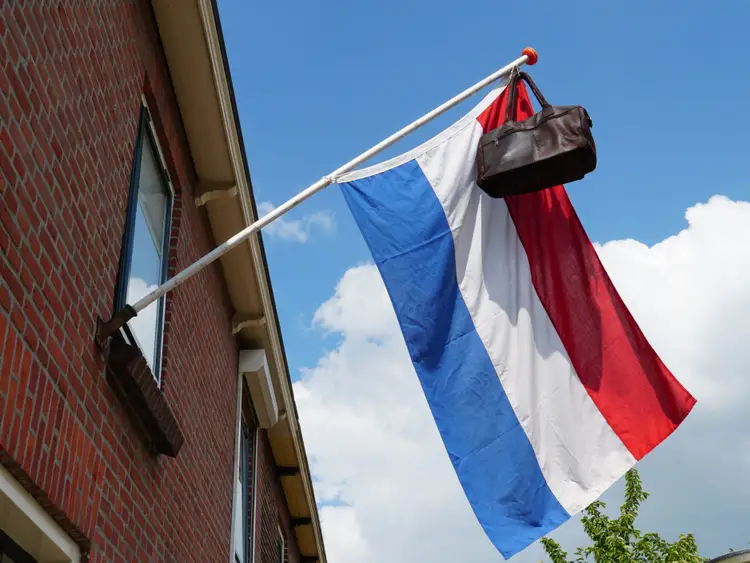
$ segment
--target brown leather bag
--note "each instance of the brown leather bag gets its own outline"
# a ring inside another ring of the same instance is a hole
[[[508,85],[509,96],[503,125],[481,136],[477,156],[477,185],[492,198],[537,191],[578,180],[595,169],[597,160],[595,143],[591,131],[592,122],[586,109],[580,106],[550,106],[527,73],[519,72],[512,77]],[[527,82],[542,107],[541,111],[522,121],[514,121],[517,97],[517,86],[520,78]]]

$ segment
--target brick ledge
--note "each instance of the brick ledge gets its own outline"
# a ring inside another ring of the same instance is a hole
[[[111,337],[104,354],[107,367],[108,381],[126,408],[128,414],[158,453],[172,457],[177,456],[184,442],[184,436],[140,349],[126,342],[122,334],[118,331]]]

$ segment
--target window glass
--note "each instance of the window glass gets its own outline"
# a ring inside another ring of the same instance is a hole
[[[168,208],[170,200],[170,195],[157,163],[156,156],[148,138],[142,141],[142,150],[135,215],[130,272],[127,289],[127,303],[132,304],[158,287],[163,281],[165,238],[167,230]],[[152,371],[158,379],[161,329],[161,316],[162,298],[141,311],[136,318],[129,323],[132,335],[143,353]]]
[[[244,498],[246,491],[243,485],[242,475],[244,469],[241,465],[239,474],[240,476],[235,487],[235,533],[235,558],[240,563],[246,563],[247,561],[245,550],[246,541],[245,536],[246,531],[245,526],[244,512],[246,508],[246,504]]]
[[[0,563],[37,563],[37,561],[28,553],[24,550],[3,531],[0,529]]]
[[[240,424],[241,442],[240,455],[238,461],[238,478],[235,484],[234,543],[235,559],[237,563],[249,563],[253,560],[251,555],[253,539],[253,505],[252,498],[254,494],[254,488],[251,481],[254,470],[251,469],[254,456],[252,443],[253,439],[245,426]]]
[[[172,194],[145,115],[141,124],[135,159],[126,227],[123,266],[120,276],[117,309],[127,304],[132,305],[166,281],[166,266],[172,199]],[[140,348],[155,378],[160,380],[164,298],[162,297],[138,313],[136,317],[128,322],[125,333],[129,340]]]

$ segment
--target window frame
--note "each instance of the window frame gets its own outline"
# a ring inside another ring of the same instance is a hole
[[[243,374],[238,374],[238,388],[235,457],[235,470],[233,482],[233,490],[231,538],[231,552],[230,559],[231,563],[255,563],[256,539],[257,489],[258,483],[258,447],[260,435],[260,429],[254,413],[247,403],[248,396]],[[238,559],[235,551],[236,533],[243,533],[246,560],[243,562]],[[236,530],[235,510],[240,494],[242,506],[242,531]],[[236,487],[239,471],[244,471],[244,478],[242,482],[243,490],[238,493]]]
[[[257,427],[251,432],[252,439],[250,451],[252,454],[248,467],[252,464],[252,484],[251,495],[252,505],[248,507],[247,513],[250,517],[247,525],[249,540],[249,563],[255,563],[256,539],[256,526],[258,487],[258,453],[260,434],[260,429],[257,425],[257,420],[253,420]],[[250,501],[248,498],[248,505]]]
[[[37,559],[25,550],[6,533],[0,528],[0,562],[4,559],[7,554],[15,563],[38,563]]]
[[[161,148],[147,101],[142,97],[139,115],[135,147],[133,154],[123,236],[114,296],[114,311],[120,311],[127,303],[127,290],[130,276],[134,250],[135,224],[137,214],[140,173],[145,142],[154,154],[162,187],[166,189],[168,197],[165,214],[164,237],[162,251],[162,259],[159,284],[163,284],[168,279],[169,253],[171,245],[173,214],[175,199],[175,190],[165,163],[164,154]],[[166,297],[162,295],[157,302],[156,334],[154,346],[153,375],[158,386],[161,386],[163,362],[163,351],[165,320]],[[128,343],[137,346],[144,353],[127,322],[120,330]]]
[[[238,558],[236,552],[234,554],[234,559],[236,563],[250,563],[254,560],[251,551],[250,531],[249,524],[251,520],[249,512],[249,481],[250,473],[249,469],[250,443],[251,439],[249,429],[245,423],[241,420],[240,425],[240,441],[239,472],[243,474],[241,481],[242,486],[239,492],[242,509],[241,531],[234,530],[233,535],[233,547],[235,544],[234,534],[242,533],[243,537],[244,561]]]
[[[288,563],[289,559],[288,554],[288,550],[285,533],[280,524],[277,525],[278,536],[277,540],[278,558],[278,563]]]

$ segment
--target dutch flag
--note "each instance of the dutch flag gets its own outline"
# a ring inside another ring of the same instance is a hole
[[[682,387],[650,346],[613,286],[575,212],[562,185],[536,193],[497,199],[488,198],[475,183],[475,156],[480,135],[500,125],[505,113],[506,92],[500,87],[454,125],[415,150],[378,165],[338,177],[345,198],[378,267],[395,310],[411,358],[449,456],[468,499],[485,532],[504,557],[511,557],[585,508],[636,463],[674,431],[694,406],[696,400]],[[523,83],[518,84],[519,120],[534,113]]]

